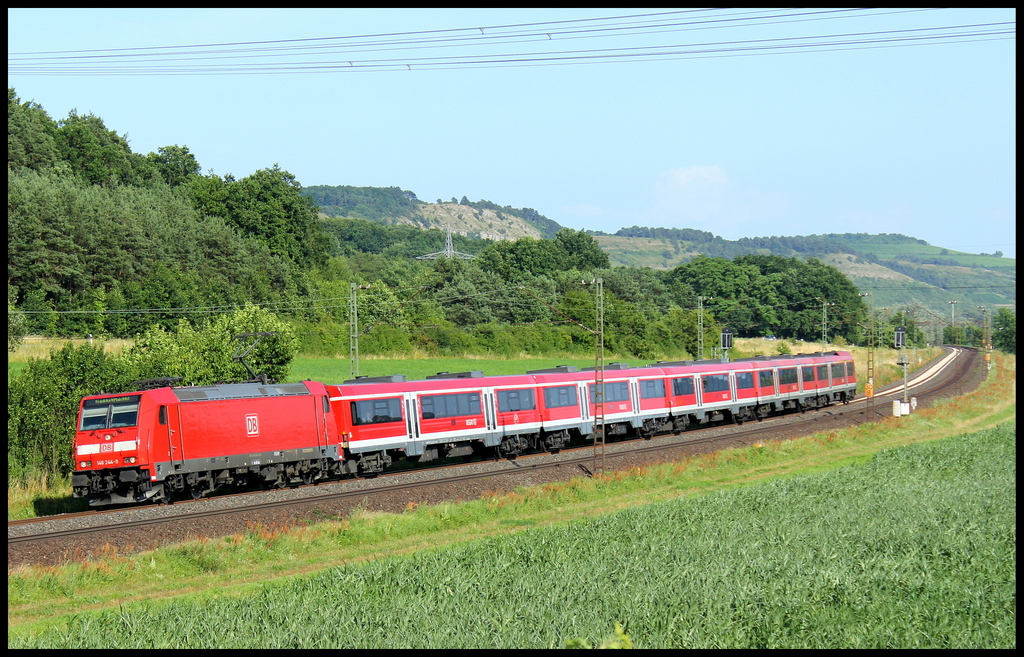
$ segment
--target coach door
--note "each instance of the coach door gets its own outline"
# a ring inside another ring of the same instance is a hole
[[[409,392],[404,393],[405,415],[407,433],[409,441],[418,441],[420,438],[420,428],[418,411],[415,393]]]
[[[184,468],[184,454],[181,430],[180,404],[175,404],[171,406],[165,405],[160,405],[160,422],[166,426],[169,449],[169,456],[172,472],[181,472]]]
[[[495,394],[492,388],[484,388],[482,396],[483,408],[487,432],[490,433],[497,431],[497,414],[495,406]]]
[[[316,419],[317,429],[318,451],[321,456],[326,456],[329,445],[327,421],[329,420],[330,407],[327,396],[323,395],[319,395],[313,397],[314,407],[314,416]],[[322,406],[317,408],[317,403]]]

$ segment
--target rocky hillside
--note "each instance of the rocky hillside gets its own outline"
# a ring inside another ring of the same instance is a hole
[[[397,217],[395,223],[407,223],[425,228],[438,228],[451,227],[454,232],[464,236],[492,240],[516,240],[523,237],[544,238],[542,231],[537,225],[519,217],[489,208],[479,209],[454,203],[425,203],[417,206],[417,214],[406,217]]]

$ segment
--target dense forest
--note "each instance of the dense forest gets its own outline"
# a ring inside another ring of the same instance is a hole
[[[132,151],[126,138],[107,128],[100,117],[73,113],[54,121],[40,105],[22,100],[9,88],[8,233],[8,306],[27,332],[66,336],[99,335],[132,337],[158,325],[170,330],[184,318],[195,325],[251,301],[289,321],[306,353],[348,353],[350,284],[357,284],[362,353],[517,353],[588,350],[593,343],[594,292],[585,283],[600,277],[604,282],[606,345],[614,352],[643,359],[696,355],[698,298],[702,296],[707,345],[713,345],[724,327],[741,336],[773,335],[817,341],[825,311],[829,338],[859,342],[867,310],[855,287],[837,270],[813,259],[759,254],[755,242],[746,254],[697,258],[670,271],[611,266],[591,234],[563,228],[529,208],[519,209],[462,198],[461,204],[515,214],[555,231],[551,238],[493,242],[454,236],[454,248],[473,259],[416,259],[444,249],[445,232],[371,221],[393,212],[409,213],[420,203],[413,192],[398,188],[302,187],[292,174],[275,164],[242,177],[203,173],[199,160],[185,145],[170,145],[144,155]],[[700,230],[624,228],[624,232],[714,243],[722,239]]]

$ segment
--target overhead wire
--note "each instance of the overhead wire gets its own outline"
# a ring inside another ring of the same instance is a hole
[[[318,37],[307,39],[72,51],[50,51],[9,54],[9,74],[68,75],[192,75],[271,74],[314,72],[366,72],[627,62],[703,57],[757,55],[857,48],[905,46],[987,39],[1015,38],[1015,25],[1013,21],[780,37],[568,50],[564,49],[414,57],[359,58],[362,53],[430,48],[442,50],[458,47],[520,43],[528,41],[553,42],[584,38],[643,37],[658,33],[713,29],[757,28],[784,23],[871,16],[862,9],[835,9],[786,13],[744,12],[718,15],[680,16],[687,12],[669,12],[565,21],[344,37]],[[305,56],[313,49],[320,51],[321,59],[289,62],[271,60],[275,58]],[[264,58],[261,62],[232,62],[228,60]]]

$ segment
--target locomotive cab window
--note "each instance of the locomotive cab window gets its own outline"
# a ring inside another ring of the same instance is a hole
[[[133,427],[137,426],[140,395],[125,395],[118,397],[103,399],[91,399],[84,402],[79,430],[84,431]]]
[[[401,401],[398,397],[388,399],[377,399],[363,400],[350,402],[352,417],[352,424],[357,426],[361,425],[376,424],[402,421]]]

